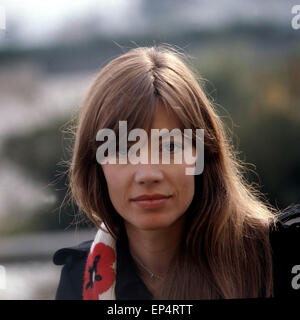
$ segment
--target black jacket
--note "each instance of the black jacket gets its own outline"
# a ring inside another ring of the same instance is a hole
[[[270,239],[273,253],[274,277],[274,297],[283,297],[300,298],[300,250],[299,246],[300,242],[300,204],[288,210],[281,217],[277,228],[270,231]],[[54,264],[63,266],[59,283],[56,294],[56,300],[82,300],[83,279],[86,261],[93,240],[90,240],[73,247],[59,249],[54,255],[53,260]],[[128,242],[117,240],[116,244],[117,262],[115,294],[117,300],[152,300],[152,295],[136,272],[135,266],[128,248]]]

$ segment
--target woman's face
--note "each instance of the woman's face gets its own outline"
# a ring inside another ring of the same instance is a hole
[[[184,213],[188,208],[194,196],[194,175],[186,175],[185,168],[194,166],[185,163],[179,164],[174,164],[174,161],[169,164],[163,164],[160,160],[159,164],[151,164],[150,159],[151,143],[149,138],[148,142],[149,158],[148,164],[106,164],[102,165],[103,170],[107,183],[110,198],[113,205],[116,210],[124,220],[124,223],[132,229],[136,228],[142,230],[154,230],[168,228],[184,221]],[[180,128],[179,124],[174,116],[169,115],[163,107],[159,106],[152,124],[152,129],[161,129],[165,128],[170,131],[175,128]],[[134,198],[145,195],[153,195],[158,194],[169,197],[162,200],[156,200],[155,203],[148,201],[135,201]]]

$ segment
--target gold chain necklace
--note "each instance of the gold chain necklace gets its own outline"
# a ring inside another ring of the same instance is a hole
[[[133,255],[132,256],[137,263],[149,274],[152,280],[154,280],[156,277],[156,279],[160,279],[160,280],[164,278],[164,277],[161,276],[154,273],[150,270],[140,261],[139,260],[138,258]]]

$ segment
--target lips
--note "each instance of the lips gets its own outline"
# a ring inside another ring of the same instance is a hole
[[[145,209],[154,209],[163,207],[169,200],[172,196],[173,195],[154,194],[150,195],[142,195],[137,197],[133,199],[134,203],[141,207]]]
[[[156,194],[152,194],[148,195],[142,195],[132,199],[134,201],[150,200],[154,200],[165,199],[171,197],[170,195]]]

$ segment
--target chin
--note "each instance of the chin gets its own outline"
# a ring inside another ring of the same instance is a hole
[[[147,231],[154,230],[158,230],[167,228],[171,226],[174,221],[169,221],[160,217],[156,217],[159,219],[154,219],[150,217],[148,218],[150,219],[143,219],[139,221],[136,221],[135,224],[136,228]]]

